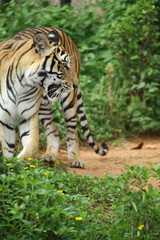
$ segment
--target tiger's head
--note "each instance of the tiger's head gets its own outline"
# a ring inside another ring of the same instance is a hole
[[[33,79],[37,84],[44,88],[46,93],[51,101],[59,100],[60,99],[62,95],[66,95],[67,94],[71,91],[73,90],[73,82],[70,75],[71,71],[70,69],[71,67],[71,59],[69,55],[67,53],[64,48],[60,43],[60,38],[57,32],[55,31],[51,31],[46,35],[42,33],[37,32],[34,36],[33,39],[35,49],[37,54],[42,57],[43,60],[37,72],[37,77]]]
[[[66,80],[65,76],[61,71],[57,73],[51,74],[48,72],[44,70],[42,70],[38,72],[39,77],[42,77],[43,79],[42,87],[45,89],[45,95],[47,95],[50,100],[52,102],[60,100],[61,98],[67,96],[69,92],[73,90],[73,83],[68,83]]]

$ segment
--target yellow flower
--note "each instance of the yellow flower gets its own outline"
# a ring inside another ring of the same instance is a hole
[[[3,191],[2,187],[1,189],[0,187],[0,191]]]
[[[31,161],[32,160],[34,159],[32,158],[27,158],[27,160]]]
[[[59,160],[54,160],[55,163],[59,163]]]
[[[62,190],[61,190],[57,190],[57,192],[62,194],[63,196],[64,194]]]
[[[138,228],[138,230],[142,230],[144,227],[144,225],[139,225]]]
[[[26,170],[30,167],[24,167],[24,170]]]
[[[50,171],[47,171],[42,174],[47,175],[51,173]]]
[[[111,64],[107,64],[105,68],[106,72],[111,75],[112,74],[114,73],[114,69],[112,65]]]
[[[15,196],[14,199],[16,199],[20,198],[20,196]]]
[[[9,163],[7,164],[6,165],[6,166],[10,166],[13,165]]]
[[[30,167],[35,168],[37,166],[33,165],[30,165]]]
[[[76,217],[75,219],[76,221],[80,221],[84,218],[80,217]]]

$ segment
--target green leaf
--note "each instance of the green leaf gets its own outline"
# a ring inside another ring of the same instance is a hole
[[[135,211],[138,212],[137,207],[135,202],[131,201],[131,203]]]

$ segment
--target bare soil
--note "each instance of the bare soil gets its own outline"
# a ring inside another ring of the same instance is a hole
[[[124,164],[133,165],[139,165],[144,164],[145,166],[149,166],[147,162],[151,162],[154,166],[160,162],[160,137],[155,137],[144,136],[128,140],[125,141],[118,146],[114,146],[113,143],[108,144],[109,146],[109,153],[105,156],[100,156],[95,153],[90,147],[86,146],[80,148],[81,159],[82,159],[85,165],[85,169],[71,168],[68,169],[69,172],[74,172],[80,175],[84,175],[88,174],[92,176],[104,177],[105,174],[112,174],[116,176],[126,171]],[[63,150],[60,150],[60,161],[67,165],[67,151]],[[150,182],[154,185],[152,186],[156,187],[159,185],[158,180],[150,178]]]

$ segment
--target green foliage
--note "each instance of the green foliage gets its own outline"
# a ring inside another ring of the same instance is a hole
[[[157,189],[153,188],[152,184],[148,184],[148,188],[146,188],[148,180],[152,177],[156,177],[160,179],[160,172],[159,165],[155,168],[150,164],[151,168],[150,169],[143,166],[133,166],[131,167],[126,164],[126,168],[128,172],[123,175],[120,175],[117,179],[117,184],[116,189],[120,192],[119,197],[117,196],[117,205],[112,207],[115,209],[116,215],[114,224],[116,223],[117,226],[115,226],[117,230],[112,239],[122,239],[118,237],[124,235],[124,239],[143,239],[147,240],[152,239],[158,239],[160,234],[159,227],[160,222],[159,218],[160,214],[160,207],[159,203],[160,197],[160,193]],[[126,232],[126,228],[130,228],[130,232]],[[118,214],[119,218],[116,218]],[[114,184],[115,187],[115,181]]]
[[[155,168],[150,163],[150,167],[138,166],[134,166],[130,167],[126,165],[127,172],[121,175],[116,178],[111,175],[106,175],[102,178],[87,176],[80,176],[60,170],[61,166],[56,164],[55,168],[49,168],[42,163],[32,159],[25,163],[12,158],[6,160],[1,157],[0,166],[0,196],[0,238],[7,240],[25,239],[46,240],[65,240],[79,240],[83,239],[90,240],[128,239],[132,240],[139,239],[146,239],[158,240],[160,233],[159,225],[160,225],[160,192],[150,184],[147,183],[151,176],[158,184],[158,177],[160,180],[160,170],[158,164]]]
[[[101,1],[96,1],[96,4],[90,4],[84,8],[74,8],[66,5],[61,8],[51,5],[46,1],[36,1],[12,0],[6,2],[2,1],[2,6],[0,14],[0,24],[1,40],[11,37],[19,31],[31,27],[50,26],[59,27],[68,33],[77,44],[80,50],[82,58],[81,76],[80,78],[82,92],[90,128],[97,139],[104,139],[120,137],[128,133],[139,133],[148,131],[156,133],[160,130],[160,101],[159,93],[160,83],[159,79],[160,73],[160,56],[159,52],[160,44],[160,34],[159,30],[160,20],[160,5],[158,0],[137,0],[139,1],[127,0]],[[55,114],[55,118],[60,122],[59,126],[62,127],[61,120],[58,111]]]

